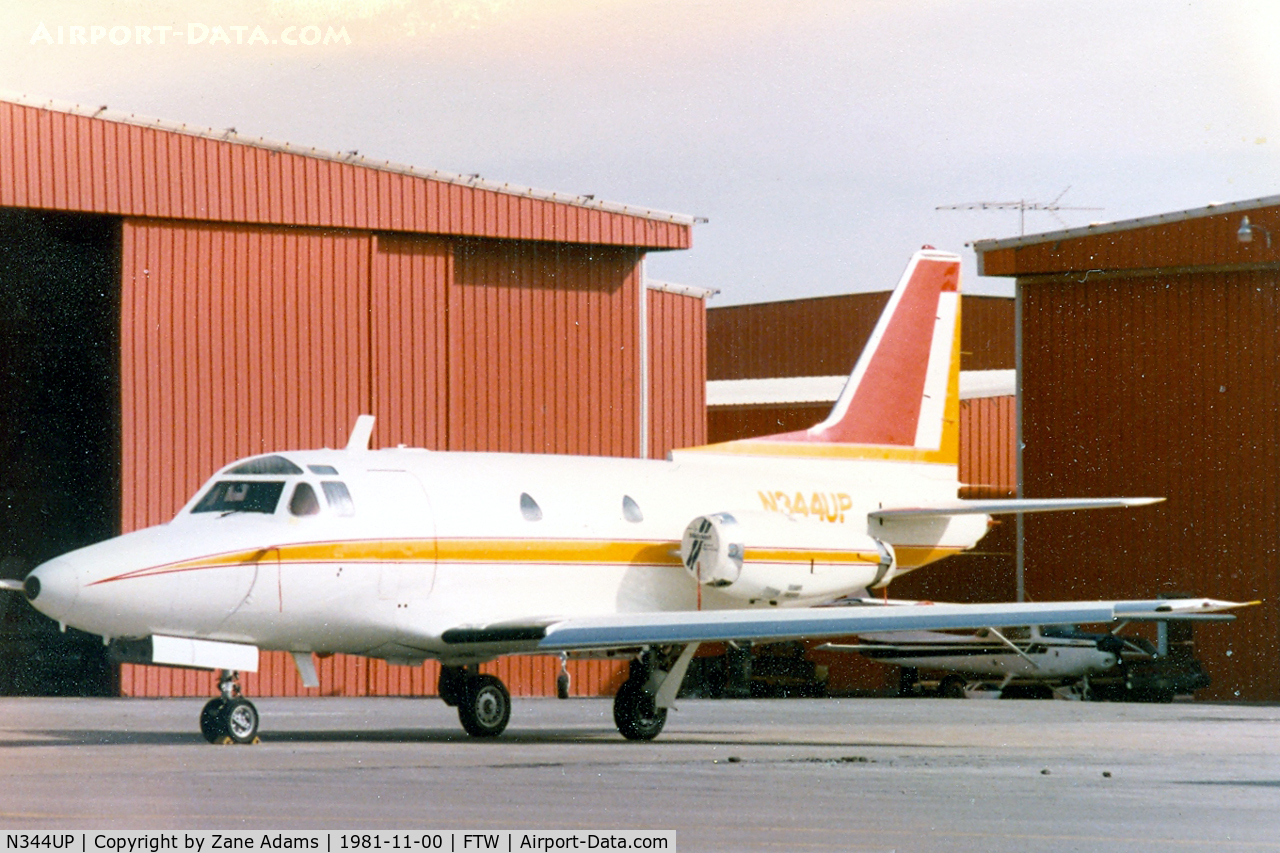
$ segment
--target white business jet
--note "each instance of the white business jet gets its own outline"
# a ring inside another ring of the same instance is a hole
[[[170,522],[67,553],[36,568],[24,581],[31,604],[58,622],[105,637],[126,660],[221,670],[220,693],[201,713],[201,729],[210,742],[252,742],[258,729],[258,711],[240,692],[236,672],[255,670],[260,649],[291,651],[305,685],[318,685],[313,656],[340,652],[382,658],[399,665],[440,661],[439,693],[472,736],[497,736],[508,724],[511,697],[502,682],[477,667],[504,654],[625,656],[631,668],[612,705],[616,726],[630,740],[657,736],[699,642],[833,637],[875,631],[1059,622],[1094,623],[1188,609],[1211,611],[1234,605],[1209,600],[1125,601],[1043,604],[813,607],[888,584],[894,577],[974,546],[987,530],[988,514],[1142,505],[1152,498],[961,502],[957,497],[960,260],[953,255],[925,249],[913,257],[829,418],[805,431],[675,451],[669,461],[368,448],[374,419],[361,416],[345,449],[285,451],[235,462],[217,473]]]

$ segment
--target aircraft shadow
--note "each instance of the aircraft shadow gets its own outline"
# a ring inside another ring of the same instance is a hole
[[[729,734],[722,732],[664,734],[654,741],[633,743],[623,739],[613,728],[573,729],[508,730],[495,739],[476,739],[459,730],[427,728],[305,730],[264,731],[259,734],[263,744],[331,743],[335,744],[376,743],[471,744],[480,749],[490,745],[582,744],[613,743],[619,745],[654,746],[778,746],[821,749],[852,748],[938,749],[937,744],[795,739],[753,739],[747,731]],[[0,749],[70,746],[208,746],[199,732],[97,730],[91,729],[26,730],[26,737],[0,738]]]

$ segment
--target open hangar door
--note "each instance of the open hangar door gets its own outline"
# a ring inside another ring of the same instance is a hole
[[[0,207],[0,578],[21,578],[36,565],[63,552],[116,535],[119,527],[119,268],[120,225],[118,218]],[[58,625],[29,606],[19,594],[0,595],[0,695],[112,695],[114,676],[99,638],[71,630],[61,633]]]

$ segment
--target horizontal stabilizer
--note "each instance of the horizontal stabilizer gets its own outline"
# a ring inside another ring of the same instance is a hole
[[[968,514],[983,514],[987,515],[1086,510],[1095,509],[1135,507],[1148,505],[1164,501],[1163,497],[1142,497],[1138,498],[1077,498],[1055,499],[1019,499],[959,501],[929,506],[880,509],[868,514],[871,519],[941,517]]]
[[[974,629],[997,625],[1110,623],[1119,620],[1146,619],[1179,612],[1216,613],[1248,605],[1209,599],[1150,600],[1078,602],[826,607],[782,610],[768,609],[635,613],[567,619],[548,626],[545,635],[531,651],[548,652],[724,641],[814,639],[852,635],[873,631]]]

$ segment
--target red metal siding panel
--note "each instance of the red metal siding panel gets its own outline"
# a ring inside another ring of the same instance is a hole
[[[888,300],[889,292],[879,292],[714,308],[707,310],[708,374],[710,379],[768,378],[849,374]],[[1013,369],[1014,365],[1014,303],[1008,298],[964,296],[963,300],[962,361],[963,370]]]
[[[1167,496],[1167,503],[1141,510],[1032,518],[1027,525],[1028,590],[1034,597],[1121,597],[1182,592],[1265,602],[1230,625],[1197,627],[1198,650],[1215,681],[1207,696],[1275,701],[1280,695],[1280,521],[1280,401],[1274,389],[1280,366],[1275,330],[1280,327],[1280,282],[1274,272],[1245,272],[1024,284],[1024,469],[1028,496],[1147,494]]]
[[[0,134],[0,206],[17,206],[18,187],[15,180],[15,134]],[[15,122],[13,105],[0,101],[0,125],[13,127]]]
[[[359,344],[368,336],[363,313],[346,311],[348,301],[316,299],[319,305],[303,308],[331,287],[336,292],[367,289],[369,240],[355,235],[246,230],[236,226],[198,226],[128,220],[124,229],[122,316],[122,406],[124,530],[166,521],[211,472],[232,459],[269,449],[292,446],[341,446],[356,415],[364,409],[361,375],[367,362]],[[351,349],[336,351],[337,328]],[[221,436],[222,423],[236,423],[235,431]],[[223,400],[236,400],[233,411],[222,411]],[[170,470],[172,477],[150,477],[155,470]],[[203,412],[225,415],[206,419]]]
[[[714,380],[848,374],[855,362],[888,300],[889,293],[881,292],[708,309],[707,314],[708,378]]]
[[[706,376],[706,309],[704,299],[650,289],[648,297],[650,427],[648,454],[650,458],[664,458],[669,450],[707,443]]]
[[[448,295],[449,375],[449,448],[636,456],[635,440],[627,447],[621,429],[638,417],[638,394],[635,386],[638,326],[632,323],[620,331],[620,339],[606,341],[601,328],[618,328],[616,321],[639,296],[638,254],[631,250],[488,241],[465,241],[455,245],[454,276]],[[535,387],[544,382],[553,390],[550,402]],[[618,347],[620,355],[611,363],[602,349]],[[535,364],[540,373],[532,383],[533,371]],[[617,366],[629,361],[626,371]]]
[[[233,142],[194,137],[174,131],[110,121],[4,102],[0,107],[0,204],[53,209],[108,212],[137,217],[179,217],[234,222],[257,222],[439,232],[481,237],[530,240],[564,240],[566,218],[583,220],[587,226],[576,229],[592,241],[652,248],[686,248],[690,243],[690,224],[654,223],[639,217],[520,197],[492,190],[441,184],[436,181],[288,153],[253,148]]]
[[[1015,300],[1011,298],[964,295],[962,299],[962,343],[961,370],[1006,370],[1015,368]]]
[[[1098,234],[1090,234],[983,252],[983,268],[987,275],[1029,275],[1073,272],[1184,268],[1217,265],[1228,266],[1280,262],[1280,241],[1268,246],[1261,240],[1241,244],[1235,237],[1243,214],[1239,211],[1217,215],[1201,216]],[[1276,234],[1280,224],[1280,209],[1272,207],[1247,211],[1250,221]]]
[[[1016,496],[1016,399],[1013,395],[960,401],[960,439],[959,478],[966,486],[961,495],[968,498],[1006,498]]]
[[[372,312],[373,413],[378,417],[374,442],[380,447],[402,444],[433,449],[446,448],[447,319],[446,298],[452,263],[449,245],[441,239],[378,237],[373,261]]]
[[[718,407],[707,410],[707,442],[714,443],[806,429],[822,421],[830,413],[831,403],[810,405],[742,407]]]

